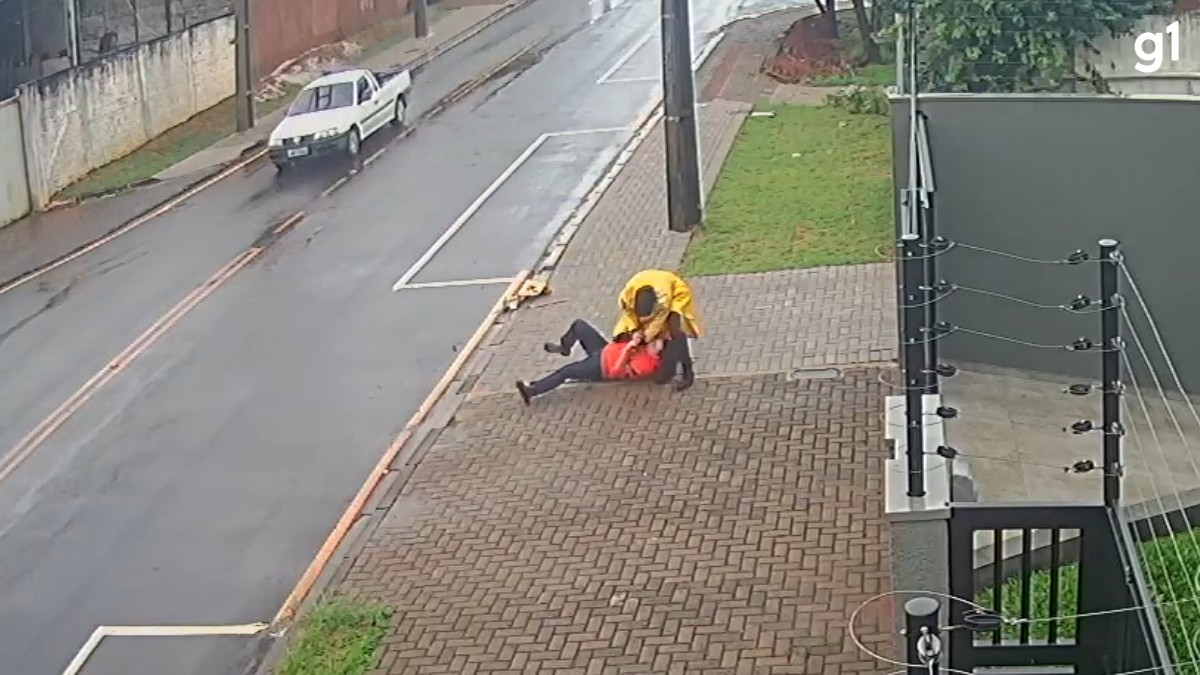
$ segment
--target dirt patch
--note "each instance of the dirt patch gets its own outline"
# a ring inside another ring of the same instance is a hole
[[[780,41],[777,53],[764,64],[764,71],[777,81],[788,84],[802,83],[816,76],[837,74],[846,70],[847,61],[826,15],[815,15],[796,21],[785,33]]]
[[[724,99],[755,104],[769,97],[777,83],[766,73],[766,65],[778,51],[780,41],[794,23],[812,12],[810,8],[786,10],[737,21],[726,27],[725,37],[699,72],[697,80],[701,102]]]

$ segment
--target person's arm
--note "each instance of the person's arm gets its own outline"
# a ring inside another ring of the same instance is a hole
[[[685,332],[683,326],[682,317],[678,312],[672,311],[667,318],[667,326],[670,337],[675,338],[685,337]]]
[[[628,371],[629,361],[637,346],[634,341],[629,341],[622,349],[615,367],[615,371],[629,375]]]

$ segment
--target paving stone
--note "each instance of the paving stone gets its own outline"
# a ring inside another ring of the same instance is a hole
[[[397,610],[392,634],[384,642],[379,675],[451,673],[673,673],[781,675],[785,673],[884,673],[892,669],[863,656],[849,639],[846,620],[858,604],[889,588],[889,539],[882,506],[882,465],[887,455],[878,420],[883,393],[876,369],[847,369],[842,379],[791,381],[779,374],[704,380],[682,398],[650,385],[567,390],[525,408],[514,395],[490,395],[465,404],[454,425],[421,465],[349,572],[344,589],[386,602]],[[867,611],[857,631],[869,649],[890,653],[889,606]]]

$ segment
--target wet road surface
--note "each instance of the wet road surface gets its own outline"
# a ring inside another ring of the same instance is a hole
[[[0,454],[0,542],[0,665],[3,673],[58,675],[97,625],[229,625],[270,620],[381,453],[441,375],[515,272],[530,265],[631,134],[631,127],[657,94],[657,1],[625,0],[600,11],[584,0],[553,0],[519,10],[425,70],[415,86],[418,113],[453,87],[527,46],[535,47],[508,72],[404,138],[335,193],[322,197],[337,169],[314,166],[278,182],[271,167],[256,165],[138,230],[0,296]],[[82,675],[161,673],[161,661],[176,675],[238,674],[250,658],[245,638],[109,638]],[[138,342],[165,315],[255,242],[269,246],[160,331]],[[698,41],[726,17],[720,1],[695,0]],[[278,237],[270,233],[299,208],[308,216]],[[132,343],[144,346],[113,371],[112,359]]]

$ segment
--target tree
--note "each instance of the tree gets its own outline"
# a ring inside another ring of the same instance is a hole
[[[864,0],[852,0],[853,8],[863,48],[863,58],[866,63],[880,63],[882,59],[881,50],[875,38],[875,26],[866,9]]]
[[[836,11],[836,0],[815,0],[816,5],[821,13],[824,20],[828,39],[836,39],[839,37],[839,32]]]
[[[1098,92],[1108,90],[1102,76],[1094,67],[1084,64],[1084,72],[1077,72],[1077,56],[1083,49],[1097,54],[1093,39],[1105,34],[1117,36],[1129,33],[1137,20],[1147,15],[1169,12],[1174,0],[1070,0],[1069,4],[1057,0],[918,0],[918,13],[922,87],[936,91],[1011,92],[1058,90],[1070,80],[1088,81]]]

